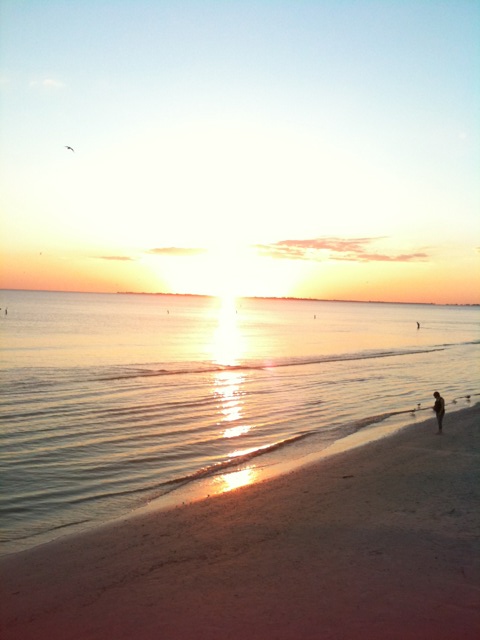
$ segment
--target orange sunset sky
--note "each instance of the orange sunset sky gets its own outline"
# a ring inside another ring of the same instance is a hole
[[[479,138],[480,4],[466,0],[446,2],[258,2],[171,2],[18,2],[6,0],[2,3],[0,99],[1,103],[0,198],[1,213],[0,287],[49,290],[161,292],[471,304],[480,302],[480,149]]]

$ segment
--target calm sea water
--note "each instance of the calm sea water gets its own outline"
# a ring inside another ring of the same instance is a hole
[[[0,295],[1,360],[0,451],[2,545],[4,553],[31,546],[78,526],[90,526],[127,513],[163,495],[180,496],[182,488],[208,478],[217,491],[225,491],[259,478],[261,470],[277,468],[287,461],[297,461],[360,429],[373,435],[378,425],[407,423],[432,416],[432,391],[438,389],[444,395],[449,413],[477,400],[480,375],[480,308],[256,299],[225,300],[197,297],[2,291]]]

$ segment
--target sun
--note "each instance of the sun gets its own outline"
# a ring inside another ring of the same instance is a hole
[[[255,247],[230,241],[224,244],[211,246],[205,256],[208,286],[211,295],[215,295],[224,301],[224,307],[228,308],[230,301],[243,297],[279,297],[288,296],[293,279],[294,273],[287,261],[282,261],[260,256]]]
[[[246,248],[231,240],[226,243],[212,243],[204,257],[205,262],[208,274],[208,285],[211,294],[220,298],[225,301],[224,307],[228,307],[228,303],[240,296],[245,295],[245,291],[248,286],[249,279],[248,274],[251,263],[254,257]]]

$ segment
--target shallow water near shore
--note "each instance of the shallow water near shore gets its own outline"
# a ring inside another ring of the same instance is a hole
[[[9,310],[1,319],[2,343],[0,369],[3,390],[0,405],[1,436],[0,471],[4,488],[0,504],[3,553],[27,548],[79,526],[86,527],[127,514],[165,495],[174,503],[186,488],[206,478],[216,491],[230,490],[304,460],[357,431],[368,441],[379,427],[395,428],[432,416],[433,390],[441,390],[449,413],[476,400],[479,385],[480,311],[477,307],[456,307],[255,299],[225,300],[188,296],[164,296],[2,291],[0,306]]]

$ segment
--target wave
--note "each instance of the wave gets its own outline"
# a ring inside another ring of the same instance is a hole
[[[370,416],[361,420],[357,421],[354,426],[354,430],[357,431],[368,427],[374,424],[377,424],[386,420],[391,417],[398,415],[406,414],[410,414],[421,409],[414,408],[416,409],[411,409],[394,411],[376,415],[377,416]]]
[[[14,402],[16,394],[22,394],[22,402],[25,402],[23,394],[28,391],[33,401],[36,395],[40,396],[47,390],[63,387],[77,387],[79,383],[133,381],[141,379],[177,376],[191,374],[212,374],[225,372],[274,370],[278,368],[336,363],[418,355],[442,351],[454,347],[480,344],[480,340],[466,342],[441,344],[428,347],[418,347],[377,350],[297,357],[275,358],[247,361],[232,365],[225,365],[210,361],[176,362],[156,364],[116,365],[106,365],[98,367],[89,367],[75,366],[71,368],[43,367],[17,367],[0,371],[4,390],[3,405],[8,405],[8,397]]]
[[[421,354],[442,351],[453,345],[445,344],[423,349],[414,348],[408,349],[379,350],[340,354],[280,359],[258,362],[247,362],[235,365],[223,365],[216,363],[191,363],[178,367],[178,363],[170,369],[163,368],[141,369],[123,369],[119,372],[108,375],[101,374],[96,380],[103,381],[114,381],[146,377],[169,376],[184,374],[191,374],[214,373],[230,371],[268,370],[283,367],[289,367],[373,359]]]
[[[176,486],[181,485],[201,479],[218,475],[231,468],[235,468],[244,464],[260,456],[277,451],[282,448],[305,439],[312,436],[315,432],[303,432],[282,440],[247,451],[239,455],[233,456],[227,459],[201,468],[193,472],[177,478],[168,480],[159,485],[166,487],[171,486],[173,491]]]
[[[0,540],[3,543],[15,542],[34,539],[35,537],[44,535],[45,534],[50,534],[58,530],[70,528],[76,526],[93,522],[90,518],[83,519],[60,524],[52,527],[43,527],[39,524],[36,529],[24,535],[18,534],[12,537],[1,535]]]

